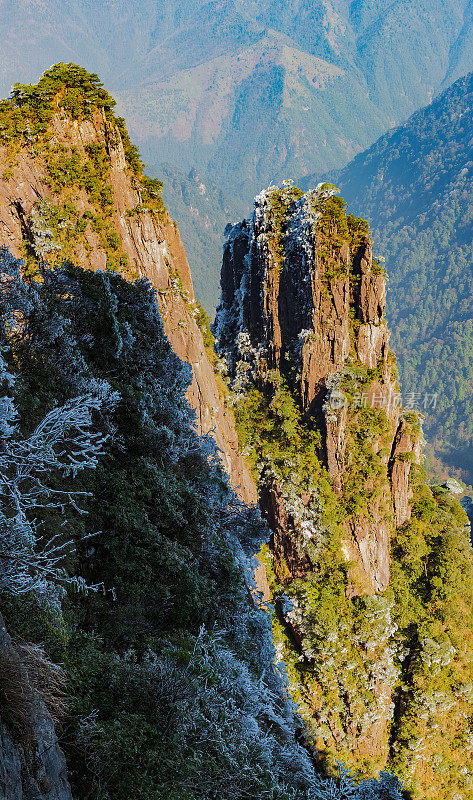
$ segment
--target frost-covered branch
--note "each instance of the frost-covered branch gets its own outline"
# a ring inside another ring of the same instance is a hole
[[[107,437],[93,431],[93,414],[114,406],[117,400],[117,394],[103,391],[100,396],[81,395],[50,411],[27,439],[18,436],[17,413],[11,398],[0,399],[0,589],[19,595],[33,591],[49,604],[56,604],[65,583],[80,589],[86,588],[83,579],[69,576],[64,567],[65,556],[74,551],[74,543],[66,538],[55,536],[41,543],[38,533],[38,524],[32,517],[35,510],[71,506],[79,510],[74,498],[85,493],[53,489],[48,481],[52,476],[75,477],[79,471],[96,467]]]
[[[0,455],[0,504],[3,509],[12,509],[17,513],[24,512],[39,505],[44,506],[59,505],[61,493],[50,489],[44,482],[44,477],[58,470],[63,477],[74,476],[83,469],[96,467],[106,438],[99,433],[92,433],[92,413],[102,408],[105,400],[89,395],[84,395],[73,399],[62,406],[51,410],[44,418],[29,438],[25,440],[13,438],[16,429],[11,426],[13,409],[5,407],[7,398],[3,399],[3,407],[10,415],[10,422],[11,435],[3,437]]]

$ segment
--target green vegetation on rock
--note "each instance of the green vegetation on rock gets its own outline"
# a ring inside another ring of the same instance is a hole
[[[32,147],[48,133],[48,127],[59,105],[72,120],[91,119],[95,109],[102,109],[109,119],[114,119],[112,110],[116,103],[103,87],[97,75],[88,72],[83,68],[73,64],[60,63],[50,68],[35,85],[15,83],[12,89],[11,100],[0,100],[0,143],[17,148],[24,144]]]
[[[356,292],[350,291],[352,310],[349,316],[351,352],[342,369],[326,379],[328,395],[320,413],[302,411],[296,372],[283,359],[280,370],[267,371],[261,358],[244,390],[239,387],[235,409],[240,446],[254,470],[262,504],[273,532],[269,545],[262,552],[274,608],[273,632],[279,657],[286,665],[291,693],[305,721],[308,741],[328,768],[336,772],[338,759],[364,778],[387,768],[400,778],[410,798],[451,800],[452,796],[473,797],[473,771],[468,757],[472,753],[473,619],[473,560],[465,512],[453,496],[425,484],[425,474],[413,454],[422,432],[418,416],[412,412],[401,413],[402,428],[382,405],[357,406],[353,399],[364,391],[391,392],[395,360],[391,353],[372,370],[359,361],[354,343],[357,339]],[[366,221],[345,214],[343,200],[322,194],[315,204],[320,282],[333,261],[331,257],[346,241],[353,260],[361,239],[369,233]],[[390,565],[389,585],[383,590],[373,588],[373,576],[360,556],[361,546],[376,548],[385,534]],[[396,527],[390,482],[393,469],[410,470],[411,517]],[[346,442],[338,487],[327,471],[325,446],[328,426],[333,424],[336,438]],[[342,392],[346,402],[344,423],[330,405],[330,392]],[[410,446],[392,455],[396,430]],[[349,267],[350,285],[356,288],[360,278]],[[373,272],[376,277],[383,269],[375,264]]]
[[[268,575],[277,612],[272,626],[279,655],[286,665],[292,694],[306,723],[309,739],[332,770],[340,759],[365,778],[381,767],[395,772],[414,798],[436,797],[448,800],[462,787],[470,797],[473,777],[465,766],[465,749],[470,732],[473,638],[473,566],[465,513],[456,499],[434,492],[417,479],[411,520],[396,532],[391,545],[391,578],[388,590],[372,597],[365,594],[350,600],[346,590],[353,579],[352,566],[343,555],[344,519],[352,514],[369,516],[369,496],[361,488],[367,478],[373,483],[372,496],[384,489],[379,481],[381,466],[365,443],[383,432],[386,422],[381,411],[354,419],[349,447],[354,467],[345,475],[342,503],[337,499],[329,478],[318,457],[321,432],[304,421],[284,384],[269,393],[252,388],[236,408],[240,445],[254,464],[261,493],[277,485],[293,516],[293,545],[307,555],[311,566],[307,577],[293,580],[289,566],[279,552],[265,551]],[[371,752],[368,740],[365,754],[355,751],[349,730],[353,717],[366,727],[367,739],[380,711],[374,689],[381,675],[393,684],[394,711],[383,738],[391,741],[391,755],[387,763],[378,756],[379,741]],[[280,611],[287,597],[292,607],[289,616],[303,637],[302,649]],[[332,738],[331,731],[345,731],[346,740]],[[308,538],[301,539],[300,520],[304,520]],[[299,499],[304,495],[312,497],[306,508]],[[413,756],[416,751],[422,754],[421,762]]]
[[[112,218],[115,211],[115,200],[111,174],[111,150],[121,143],[133,188],[139,192],[140,202],[128,215],[150,212],[160,223],[169,219],[162,200],[162,181],[144,175],[144,167],[136,147],[132,145],[122,118],[115,118],[113,110],[115,102],[104,89],[97,76],[73,64],[58,64],[47,71],[36,85],[15,84],[10,99],[0,102],[0,142],[4,147],[3,156],[5,164],[3,180],[11,180],[15,167],[23,157],[33,157],[40,168],[46,171],[50,195],[39,200],[28,222],[30,229],[24,239],[24,253],[29,274],[35,274],[38,260],[46,259],[50,265],[59,264],[66,258],[76,258],[79,243],[88,255],[91,250],[90,237],[96,235],[105,254],[107,268],[133,278],[137,277],[123,249]],[[76,143],[74,126],[85,121],[96,127],[96,140],[82,146]],[[88,202],[88,208],[78,212],[78,195]],[[66,132],[59,136],[54,123],[55,115]]]

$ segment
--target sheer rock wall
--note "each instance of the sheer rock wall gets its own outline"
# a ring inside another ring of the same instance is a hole
[[[89,145],[103,146],[110,159],[109,184],[113,194],[112,222],[133,275],[148,278],[156,289],[166,333],[176,353],[191,366],[193,380],[188,392],[189,402],[196,412],[197,424],[200,433],[212,432],[222,453],[223,462],[234,486],[246,501],[253,502],[256,497],[255,487],[244,461],[238,452],[237,438],[232,417],[220,395],[214,373],[204,346],[202,334],[195,320],[194,290],[189,266],[177,227],[166,213],[157,215],[143,207],[140,186],[126,163],[123,141],[118,128],[108,121],[102,111],[96,110],[91,120],[74,121],[59,106],[50,124],[50,148],[60,147],[65,155],[76,154],[85,159]],[[35,235],[34,214],[42,201],[53,207],[60,207],[65,199],[53,191],[44,156],[24,147],[17,155],[12,168],[7,170],[7,153],[0,148],[0,174],[5,175],[0,182],[0,243],[8,246],[16,257],[24,255],[26,243],[34,243]],[[85,268],[106,269],[107,254],[87,215],[96,213],[84,188],[74,190],[73,201],[78,211],[87,222],[84,232],[75,236],[67,256]]]
[[[390,432],[372,442],[373,452],[383,451],[382,495],[371,502],[369,516],[352,515],[346,522],[348,550],[373,592],[385,590],[389,581],[389,532],[394,522],[398,527],[409,518],[409,475],[411,459],[419,459],[418,439],[406,432],[406,426],[396,402],[396,379],[389,350],[389,333],[384,317],[386,293],[384,272],[374,263],[369,236],[362,236],[354,248],[351,241],[341,241],[334,226],[328,236],[318,226],[317,213],[312,210],[310,193],[290,206],[284,234],[284,266],[278,264],[271,245],[273,233],[269,195],[267,191],[256,199],[254,216],[229,230],[224,252],[221,281],[222,294],[215,324],[219,352],[227,358],[232,377],[238,382],[243,374],[250,374],[263,386],[269,370],[278,370],[286,376],[305,414],[323,420],[324,459],[336,492],[341,496],[347,467],[347,439],[357,422],[357,409],[347,404],[346,396],[338,387],[345,373],[361,363],[369,371],[360,402],[360,407],[385,409]],[[277,522],[274,497],[265,510],[274,528],[281,528],[283,514]]]

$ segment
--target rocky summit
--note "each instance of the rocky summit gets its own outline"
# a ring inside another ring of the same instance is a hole
[[[386,297],[386,274],[373,257],[372,244],[362,220],[343,216],[342,205],[333,188],[321,188],[298,198],[292,188],[270,190],[256,198],[254,218],[231,229],[225,248],[222,272],[222,297],[215,328],[220,353],[228,359],[235,383],[243,383],[251,374],[259,386],[272,381],[274,370],[287,377],[304,417],[322,422],[324,460],[338,497],[342,497],[344,480],[350,461],[349,443],[364,413],[383,420],[384,431],[372,439],[370,458],[378,462],[383,491],[374,494],[369,480],[358,489],[370,497],[366,515],[353,514],[347,521],[347,547],[372,591],[385,590],[389,582],[389,516],[399,528],[410,516],[410,463],[420,463],[420,426],[403,416],[397,400],[398,389],[394,355],[389,350],[389,333],[384,316]],[[274,223],[274,208],[290,209],[283,232]]]
[[[270,187],[256,198],[252,217],[227,230],[221,278],[222,292],[214,329],[219,354],[226,360],[234,391],[241,446],[251,461],[259,488],[260,505],[272,531],[269,547],[259,555],[266,566],[267,584],[260,587],[277,609],[275,628],[282,658],[288,666],[292,692],[301,707],[312,745],[324,763],[344,760],[363,774],[390,765],[415,797],[452,797],[444,787],[445,773],[453,776],[460,737],[470,736],[465,710],[450,670],[469,671],[462,643],[454,645],[447,632],[449,614],[456,614],[437,582],[444,547],[439,542],[455,530],[465,554],[465,567],[471,575],[472,563],[463,514],[454,500],[425,485],[421,463],[422,430],[420,417],[400,407],[396,360],[389,348],[389,333],[385,318],[386,273],[374,254],[367,222],[345,212],[345,204],[331,184],[323,184],[305,194],[288,183]],[[435,723],[445,713],[452,724],[444,744],[442,788],[435,773],[439,758]],[[467,590],[463,600],[472,608]],[[439,611],[443,624],[434,620]]]

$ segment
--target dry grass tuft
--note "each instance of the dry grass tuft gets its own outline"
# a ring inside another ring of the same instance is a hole
[[[0,649],[0,716],[9,729],[13,737],[24,745],[30,745],[34,743],[33,721],[35,713],[36,697],[29,680],[27,671],[15,649],[10,647]]]
[[[67,696],[66,691],[67,677],[65,671],[48,658],[43,648],[31,643],[15,644],[15,649],[19,656],[22,664],[26,669],[30,684],[39,695],[55,724],[62,722],[66,714],[67,708]]]

